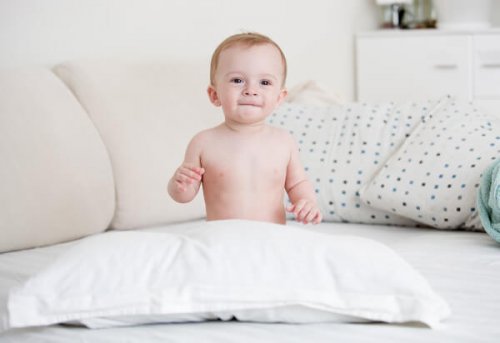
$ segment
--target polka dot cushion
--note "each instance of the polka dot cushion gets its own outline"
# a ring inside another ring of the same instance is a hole
[[[321,211],[324,217],[325,212],[325,208],[320,198],[322,185],[322,175],[327,164],[327,158],[330,153],[332,141],[331,142],[332,122],[328,119],[331,115],[332,107],[285,103],[272,114],[269,119],[270,124],[287,129],[292,135],[299,146],[302,163],[309,178],[315,189]],[[293,215],[287,213],[288,219],[292,219]],[[286,206],[290,203],[286,196]]]
[[[436,100],[423,103],[410,103],[398,106],[392,103],[373,105],[354,103],[346,105],[318,106],[291,104],[284,104],[270,116],[269,122],[274,125],[288,129],[297,141],[300,149],[302,163],[314,187],[321,210],[325,221],[373,223],[416,226],[415,221],[400,216],[396,214],[368,206],[361,201],[359,191],[362,185],[370,179],[401,144],[419,122],[437,104]]]
[[[439,106],[421,122],[397,152],[393,155],[376,176],[361,189],[361,198],[369,205],[379,209],[410,218],[414,220],[437,228],[446,229],[464,227],[477,221],[476,198],[483,170],[500,156],[500,119],[482,114],[471,103],[459,103],[450,98]]]

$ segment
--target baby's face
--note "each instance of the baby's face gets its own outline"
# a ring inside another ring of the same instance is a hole
[[[283,64],[281,56],[277,48],[269,44],[250,47],[236,46],[226,49],[221,53],[215,77],[215,85],[209,87],[208,91],[210,99],[214,105],[222,107],[226,121],[238,124],[253,124],[261,122],[280,104],[286,95],[286,90],[282,88],[283,72]]]

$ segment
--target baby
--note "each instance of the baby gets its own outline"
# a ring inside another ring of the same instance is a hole
[[[222,42],[213,53],[211,63],[210,84],[207,91],[212,104],[222,108],[225,119],[220,125],[203,131],[193,137],[187,148],[184,161],[169,181],[168,192],[175,201],[183,203],[191,201],[197,194],[202,183],[208,220],[241,219],[264,221],[285,224],[284,191],[286,191],[292,204],[285,209],[294,213],[296,220],[305,223],[319,223],[322,219],[311,184],[308,180],[299,159],[298,147],[287,131],[268,125],[265,120],[286,97],[285,81],[287,69],[285,56],[279,46],[268,37],[255,33],[244,33],[231,36]]]

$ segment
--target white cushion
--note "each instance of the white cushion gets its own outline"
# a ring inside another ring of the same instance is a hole
[[[75,61],[56,66],[55,71],[70,87],[89,114],[101,135],[110,154],[116,185],[117,209],[110,227],[117,229],[129,229],[160,223],[165,223],[203,217],[205,215],[203,198],[200,194],[194,201],[188,204],[180,204],[173,201],[167,194],[166,187],[169,179],[183,160],[185,150],[189,141],[198,131],[217,124],[223,117],[219,110],[211,105],[206,94],[208,83],[209,66],[204,64],[192,64],[155,61],[104,61]]]
[[[500,118],[484,115],[472,103],[456,102],[450,97],[424,119],[401,147],[375,176],[361,189],[361,197],[368,204],[377,208],[410,218],[433,227],[444,229],[467,227],[474,229],[483,229],[478,225],[476,203],[477,193],[483,171],[500,155]]]
[[[11,291],[8,302],[10,325],[14,327],[34,326],[68,322],[100,327],[120,324],[143,323],[149,320],[169,322],[236,318],[241,320],[303,323],[328,321],[367,320],[390,322],[419,321],[433,326],[449,314],[448,306],[431,288],[423,277],[392,250],[376,241],[352,236],[334,236],[282,225],[238,220],[229,220],[194,224],[181,233],[141,232],[110,232],[87,238],[62,255],[48,267],[29,279],[25,284]]]
[[[295,85],[288,90],[288,94],[285,100],[286,102],[307,105],[323,106],[326,105],[337,105],[343,103],[339,95],[330,93],[326,91],[315,81],[309,80]]]
[[[66,86],[49,70],[42,68],[22,69],[0,71],[0,233],[0,252],[62,242],[105,230],[114,214],[114,187],[110,162],[104,145],[88,116]]]
[[[381,104],[351,103],[343,105],[319,106],[296,104],[285,104],[276,110],[269,120],[272,124],[289,130],[299,144],[302,162],[315,189],[321,210],[325,221],[373,223],[414,226],[416,222],[393,213],[370,207],[361,201],[359,193],[361,186],[371,178],[391,155],[399,147],[420,121],[440,101],[428,101],[420,103],[406,103],[402,104],[386,103]]]

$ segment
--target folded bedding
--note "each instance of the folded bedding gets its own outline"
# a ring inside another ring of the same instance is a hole
[[[450,314],[449,307],[420,274],[394,251],[374,240],[346,235],[331,236],[311,229],[240,220],[195,223],[181,232],[109,232],[86,238],[68,250],[47,267],[10,292],[8,303],[10,328],[64,323],[81,325],[94,328],[164,322],[191,322],[211,320],[237,320],[255,322],[275,322],[298,323],[374,321],[391,323],[420,322],[433,327]]]
[[[486,169],[483,175],[478,193],[478,209],[482,225],[487,233],[496,241],[500,243],[500,158]]]

